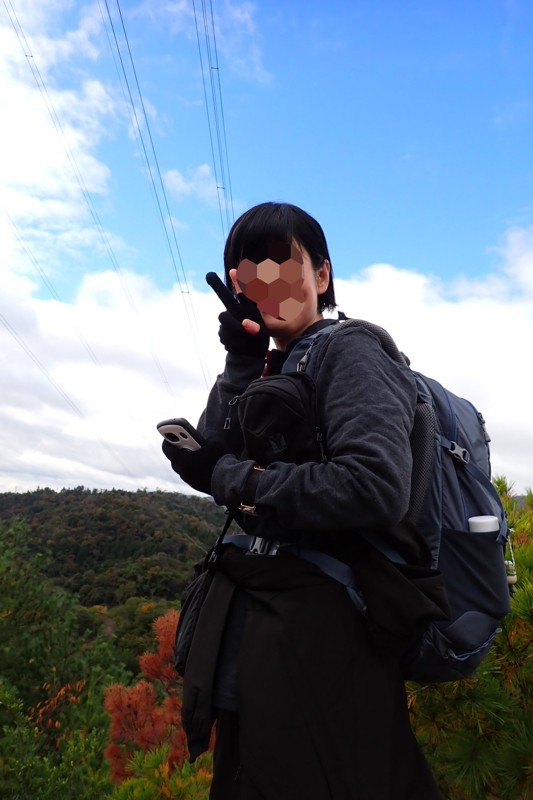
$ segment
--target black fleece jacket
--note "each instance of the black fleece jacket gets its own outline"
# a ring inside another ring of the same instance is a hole
[[[378,338],[367,330],[340,323],[313,348],[313,359],[307,370],[316,381],[319,418],[328,459],[327,463],[308,462],[300,465],[278,462],[271,464],[260,476],[255,497],[258,513],[263,513],[275,521],[276,533],[286,528],[288,541],[293,541],[293,531],[306,531],[311,543],[321,538],[355,535],[358,528],[385,531],[397,524],[405,514],[408,506],[412,463],[409,436],[413,422],[416,394],[414,379],[408,368],[392,360],[385,352]],[[231,436],[231,449],[238,454],[240,447],[239,430],[223,431],[230,400],[245,389],[263,371],[262,359],[227,356],[225,371],[218,377],[198,426],[201,433]],[[217,504],[235,507],[242,501],[254,464],[229,453],[220,459],[213,473],[212,494]]]

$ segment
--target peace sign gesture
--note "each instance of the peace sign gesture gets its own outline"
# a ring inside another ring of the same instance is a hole
[[[209,272],[206,276],[206,282],[214,291],[227,309],[219,315],[220,326],[219,331],[220,341],[228,352],[237,355],[251,356],[264,359],[268,348],[270,337],[256,304],[245,296],[238,285],[236,279],[236,269],[231,269],[230,276],[235,287],[235,294],[228,289],[215,272]]]

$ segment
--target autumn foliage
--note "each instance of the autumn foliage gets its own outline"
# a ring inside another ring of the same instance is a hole
[[[154,627],[157,643],[157,651],[140,656],[139,665],[144,678],[130,688],[118,683],[108,686],[105,695],[105,707],[110,717],[109,745],[106,749],[105,754],[110,763],[112,780],[119,784],[133,775],[129,763],[137,751],[150,751],[162,745],[168,745],[167,763],[170,773],[182,765],[187,755],[185,734],[181,726],[181,713],[180,684],[172,663],[172,653],[176,626],[180,613],[172,609],[154,621]]]
[[[28,716],[34,726],[35,731],[47,736],[51,743],[57,746],[61,725],[60,713],[67,704],[80,704],[87,680],[80,680],[73,685],[69,682],[65,683],[59,690],[43,700],[39,701],[35,707],[29,709]],[[45,682],[42,687],[44,691],[49,692],[52,688],[51,683]]]

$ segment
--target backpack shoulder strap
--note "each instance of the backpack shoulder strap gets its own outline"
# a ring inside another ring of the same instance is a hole
[[[391,336],[385,329],[378,325],[368,321],[359,319],[346,319],[337,328],[362,328],[367,330],[376,336],[380,341],[384,351],[395,361],[403,365],[409,366],[409,360],[398,348],[394,340]]]
[[[404,366],[409,366],[409,359],[398,348],[394,340],[386,330],[378,325],[365,320],[347,318],[343,315],[339,315],[339,320],[338,324],[322,330],[310,337],[309,346],[298,364],[297,371],[303,371],[306,369],[312,349],[316,343],[321,334],[328,333],[328,338],[342,334],[348,328],[362,328],[368,331],[377,337],[380,341],[382,347],[392,360]]]

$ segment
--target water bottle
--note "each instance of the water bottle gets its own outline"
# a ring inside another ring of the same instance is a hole
[[[471,532],[480,533],[499,532],[500,528],[500,524],[498,518],[495,516],[485,515],[483,516],[476,516],[468,518],[469,529]]]
[[[497,516],[485,515],[483,516],[476,516],[468,518],[469,530],[475,533],[482,533],[499,532],[500,526]],[[517,575],[514,560],[506,560],[505,564],[508,586],[513,587],[517,582]]]

